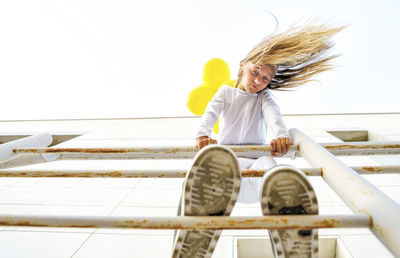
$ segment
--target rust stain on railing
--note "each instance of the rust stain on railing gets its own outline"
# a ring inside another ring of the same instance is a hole
[[[162,148],[27,148],[13,149],[13,153],[56,153],[75,153],[98,154],[114,154],[135,153],[170,154],[193,152],[195,149],[191,147],[188,148],[184,147],[164,147]]]
[[[184,169],[180,170],[89,170],[33,170],[24,170],[20,171],[0,169],[0,177],[48,177],[71,178],[75,177],[92,178],[184,178],[187,172]],[[362,174],[385,173],[398,173],[400,170],[400,166],[366,166],[362,167],[350,167],[358,173]],[[241,177],[262,177],[266,172],[266,170],[246,169],[241,169]],[[324,168],[300,168],[307,176],[325,176]],[[347,180],[353,180],[350,176]]]
[[[146,217],[113,219],[107,217],[97,218],[93,217],[93,219],[80,217],[70,218],[50,217],[27,217],[21,218],[9,216],[2,217],[0,221],[0,226],[44,227],[59,227],[82,228],[126,228],[149,229],[174,229],[197,230],[243,229],[302,229],[323,228],[364,226],[370,226],[366,223],[365,218],[357,218],[353,225],[352,216],[348,216],[344,219],[337,218],[330,216],[324,218],[320,218],[316,215],[311,215],[311,220],[308,220],[310,215],[298,215],[303,218],[298,218],[294,215],[288,215],[288,218],[279,215],[277,216],[255,217],[198,217],[192,216],[186,217],[144,218]]]
[[[241,176],[244,177],[262,177],[266,172],[266,170],[257,170],[247,169],[243,169],[241,173]],[[308,176],[312,176],[318,173],[315,173],[312,173],[314,172],[309,169],[301,169],[304,174]],[[319,173],[318,174],[319,174],[322,172]]]
[[[363,166],[362,169],[367,171],[374,172],[381,172],[381,171],[394,169],[397,167],[391,166]]]
[[[154,154],[166,154],[189,153],[196,153],[197,151],[196,147],[184,146],[177,147],[167,146],[161,147],[141,147],[129,148],[131,147],[123,148],[24,148],[14,149],[13,152],[14,154],[19,153],[75,153],[98,154],[113,154],[141,153],[145,154],[149,153]],[[264,151],[267,152],[271,150],[271,147],[268,145],[261,145],[257,146],[247,145],[243,146],[231,145],[227,145],[236,152],[240,152],[244,153],[251,152],[260,152]],[[295,148],[291,146],[291,150],[295,150]]]
[[[354,145],[350,144],[338,144],[336,145],[327,145],[323,146],[324,148],[334,150],[354,149],[393,149],[400,148],[400,144],[380,144],[376,145],[372,144],[358,144]]]
[[[84,225],[85,224],[80,225],[72,224],[68,224],[50,225],[42,223],[36,223],[26,220],[20,220],[18,221],[12,220],[10,221],[0,221],[0,226],[13,226],[32,227],[57,227],[76,228],[99,228],[99,226],[94,224],[90,224]]]
[[[10,172],[0,171],[0,177],[57,177],[64,178],[62,177],[69,178],[79,177],[88,178],[127,178],[181,178],[185,177],[186,173],[187,172],[159,173],[153,174],[149,174],[145,172],[137,173],[130,174],[123,171],[98,172],[71,172],[45,171],[36,171],[22,172],[16,171]]]
[[[241,174],[242,177],[262,177],[265,173],[267,171],[263,170],[256,170],[246,169],[242,171]]]
[[[60,173],[56,171],[41,171],[19,172],[4,172],[0,171],[0,177],[62,177],[83,177],[87,178],[94,177],[109,177],[116,178],[125,177],[129,177],[129,176],[124,176],[121,172],[115,171],[110,172],[106,173],[95,173],[91,172],[75,173]],[[137,177],[143,177],[141,176],[134,176]]]
[[[332,219],[328,219],[314,222],[310,225],[289,224],[289,220],[282,218],[277,219],[271,218],[261,218],[257,219],[249,219],[240,221],[240,223],[232,219],[227,219],[223,221],[215,219],[204,222],[198,222],[192,226],[185,226],[178,222],[167,222],[161,226],[143,225],[149,222],[146,220],[139,221],[135,220],[124,220],[122,225],[119,221],[113,222],[120,227],[138,228],[155,229],[191,229],[212,230],[219,226],[223,228],[227,227],[230,229],[263,229],[261,228],[270,229],[304,229],[327,228],[332,228],[336,227],[341,224],[339,220]],[[258,225],[253,225],[256,223],[262,223],[275,224],[273,225],[265,226],[265,227]]]
[[[326,219],[326,220],[314,222],[313,224],[316,226],[326,228],[333,228],[337,225],[340,224],[340,221],[333,219]]]

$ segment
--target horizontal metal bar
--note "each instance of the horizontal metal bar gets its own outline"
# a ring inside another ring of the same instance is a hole
[[[400,256],[400,247],[398,237],[400,234],[400,205],[386,195],[372,184],[370,183],[349,167],[330,153],[328,151],[298,129],[292,128],[290,133],[295,143],[299,146],[299,150],[305,159],[313,166],[322,167],[322,177],[328,184],[338,195],[355,213],[367,215],[371,217],[372,223],[371,230],[381,241],[396,257]],[[398,148],[391,144],[390,148]]]
[[[96,178],[185,178],[187,170],[92,170],[37,170],[2,170],[0,168],[0,177],[73,177]],[[400,173],[400,166],[365,166],[361,167],[351,167],[360,174],[377,174]],[[264,170],[241,169],[241,177],[262,177],[266,171]],[[300,168],[307,176],[321,176],[321,168]]]
[[[0,169],[14,168],[17,167],[42,163],[46,163],[48,162],[57,160],[61,155],[62,154],[39,154],[41,155],[34,154],[30,153],[32,154],[19,154],[12,158],[7,160],[0,163]]]
[[[14,149],[14,153],[38,153],[42,154],[57,153],[61,154],[60,159],[147,159],[184,159],[193,158],[197,151],[195,147],[184,146],[182,147],[149,147],[127,148],[20,148]],[[345,156],[354,155],[367,155],[400,154],[400,142],[366,142],[328,143],[320,144],[333,154]],[[261,156],[270,155],[271,148],[270,145],[227,145],[240,157],[256,158]],[[290,151],[298,151],[298,146],[291,146]]]
[[[126,154],[133,153],[144,154],[148,153],[155,154],[171,154],[188,153],[192,154],[196,152],[195,148],[191,146],[180,146],[178,147],[147,147],[125,148],[21,148],[13,150],[16,153],[72,153],[95,154]]]
[[[400,141],[368,141],[364,142],[354,142],[332,143],[327,143],[319,144],[333,154],[337,156],[345,156],[368,155],[391,155],[400,154]]]
[[[283,215],[248,217],[206,216],[156,217],[117,217],[109,216],[105,217],[95,216],[72,216],[38,215],[6,215],[2,214],[0,217],[0,226],[18,226],[41,227],[53,227],[114,228],[156,229],[178,229],[195,230],[240,229],[288,229],[303,228],[307,229],[316,228],[344,228],[369,227],[371,224],[370,218],[365,215]]]

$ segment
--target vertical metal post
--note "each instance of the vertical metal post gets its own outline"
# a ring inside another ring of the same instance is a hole
[[[290,130],[290,133],[301,154],[312,166],[321,167],[322,176],[329,185],[348,206],[356,213],[369,215],[372,222],[371,229],[374,233],[389,250],[396,256],[400,257],[400,247],[399,243],[400,229],[400,205],[388,197],[373,185],[364,179],[356,172],[334,156],[321,146],[296,128]]]

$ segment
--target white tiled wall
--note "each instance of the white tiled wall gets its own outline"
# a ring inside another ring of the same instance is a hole
[[[110,216],[175,216],[184,179],[157,179],[129,178],[125,179],[111,178],[0,178],[0,214],[32,214]],[[0,257],[14,258],[27,257],[80,257],[111,257],[115,258],[136,257],[170,257],[173,235],[173,230],[95,229],[69,228],[3,227],[0,230]],[[84,135],[59,145],[63,147],[119,147],[173,145],[190,145],[194,143],[192,137],[198,118],[161,119],[69,121],[17,122],[0,122],[0,132],[9,132],[45,131],[88,132]],[[299,117],[295,116],[286,117],[286,122],[289,127],[298,127],[320,142],[338,141],[320,128],[345,127],[360,127],[389,135],[394,140],[400,140],[400,130],[399,115],[376,115],[372,124],[367,116],[358,117],[322,116]],[[59,161],[51,163],[27,166],[23,169],[134,169],[187,169],[191,160],[117,160],[103,161]],[[320,235],[338,237],[354,257],[390,257],[391,255],[373,235],[369,229],[320,229]],[[328,185],[319,177],[310,177],[318,197],[320,214],[351,214],[351,211]],[[213,257],[234,257],[234,237],[267,237],[267,230],[224,230]],[[400,203],[400,175],[364,176],[396,201]],[[398,158],[345,157],[341,159],[352,166],[358,165],[399,164]],[[251,205],[236,204],[231,216],[261,216],[260,204],[256,203]],[[288,163],[301,167],[309,167],[306,161],[300,158],[295,160],[279,159],[277,163]]]

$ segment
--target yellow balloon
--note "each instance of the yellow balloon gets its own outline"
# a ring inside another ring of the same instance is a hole
[[[194,114],[197,115],[202,115],[204,112],[209,101],[211,100],[215,93],[212,89],[203,85],[201,85],[191,91],[188,97],[187,104],[188,109]]]
[[[212,88],[217,89],[224,83],[229,80],[230,80],[230,70],[228,65],[224,60],[216,58],[217,59],[212,59],[208,61],[205,65],[203,69],[203,78],[204,84]]]
[[[218,134],[219,130],[219,118],[214,126],[212,131],[217,134]]]
[[[187,104],[188,109],[195,115],[203,115],[206,108],[209,102],[215,94],[220,87],[225,84],[231,87],[235,87],[237,80],[230,80],[230,70],[228,64],[224,60],[216,58],[208,61],[205,65],[203,71],[203,78],[204,84],[200,85],[191,91],[188,97]],[[218,134],[219,130],[219,118],[217,122],[212,129],[214,133]]]

